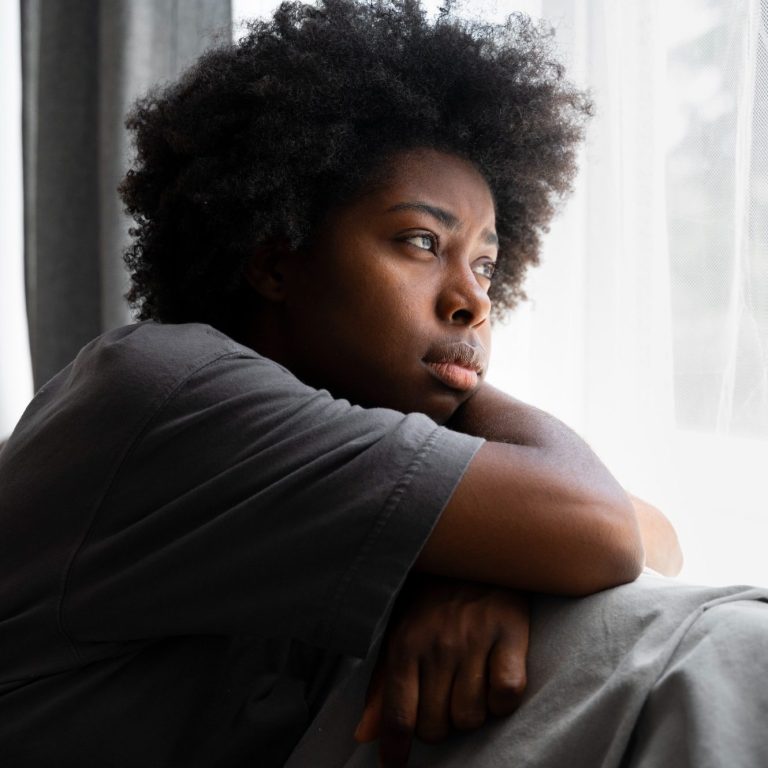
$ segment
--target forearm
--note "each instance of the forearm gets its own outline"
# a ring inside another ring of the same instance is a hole
[[[474,457],[448,503],[414,566],[430,573],[548,594],[584,595],[634,580],[641,570],[645,557],[635,511],[625,492],[582,440],[556,419],[484,385],[446,426],[489,438]]]
[[[447,425],[454,430],[481,437],[494,442],[510,443],[537,449],[540,458],[554,468],[565,479],[578,478],[579,485],[588,484],[601,496],[615,500],[617,504],[626,507],[629,503],[627,494],[583,439],[561,421],[539,409],[518,400],[487,384],[483,384],[476,394],[457,411]]]
[[[659,510],[631,494],[627,495],[585,442],[563,423],[545,412],[517,400],[488,385],[484,385],[454,416],[447,426],[456,430],[482,437],[491,441],[506,442],[537,448],[552,461],[560,463],[564,472],[572,472],[587,478],[604,492],[628,497],[635,511],[645,551],[645,564],[664,575],[677,575],[682,565],[682,554],[674,528]]]

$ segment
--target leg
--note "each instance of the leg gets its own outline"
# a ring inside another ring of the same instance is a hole
[[[511,717],[490,722],[474,732],[452,734],[444,743],[432,746],[415,742],[410,764],[414,768],[495,768],[508,767],[543,768],[566,765],[570,768],[618,768],[622,762],[649,694],[673,663],[690,630],[709,612],[716,616],[715,606],[726,605],[732,601],[768,600],[767,592],[743,587],[714,588],[689,585],[644,575],[637,582],[581,599],[539,597],[533,603],[527,691],[522,707]],[[376,745],[357,746],[352,737],[377,652],[375,648],[364,662],[352,662],[285,767],[298,768],[309,765],[321,768],[376,768]],[[751,634],[742,647],[756,648],[760,629]],[[631,768],[677,764],[671,761],[632,764]],[[758,721],[753,719],[753,727],[759,732]]]
[[[682,768],[751,768],[768,765],[768,732],[765,727],[768,717],[768,604],[756,601],[723,603],[707,611],[691,626],[667,667],[650,693],[637,725],[625,768],[649,768],[666,765]]]

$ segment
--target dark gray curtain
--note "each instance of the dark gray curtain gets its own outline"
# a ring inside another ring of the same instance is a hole
[[[123,295],[128,287],[121,255],[127,241],[128,223],[115,190],[131,156],[123,119],[131,102],[154,84],[174,78],[208,47],[231,37],[231,0],[21,0],[22,44],[25,235],[27,302],[35,389],[68,363],[86,342],[106,330],[131,321]]]

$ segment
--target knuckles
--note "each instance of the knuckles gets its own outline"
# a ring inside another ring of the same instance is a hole
[[[393,635],[390,639],[387,651],[389,663],[398,668],[406,667],[415,660],[429,658],[438,663],[445,662],[452,662],[465,653],[473,646],[473,642],[462,633],[448,632],[433,634],[410,632],[407,631]]]
[[[525,674],[521,672],[517,675],[494,681],[491,684],[488,698],[489,708],[492,714],[498,716],[511,714],[518,707],[526,689],[527,682]]]
[[[520,704],[526,688],[527,602],[506,591],[479,599],[473,592],[460,601],[451,600],[438,605],[423,603],[403,614],[389,626],[382,664],[383,674],[388,678],[389,702],[382,711],[380,736],[384,751],[398,753],[409,748],[414,736],[426,744],[434,744],[444,741],[452,730],[468,731],[480,728],[489,716],[504,716],[512,714]],[[431,669],[432,674],[445,675],[446,670],[458,669],[458,664],[470,657],[477,659],[481,654],[486,660],[486,686],[480,699],[462,690],[458,696],[454,690],[453,707],[424,709],[422,705],[435,692],[421,688],[418,670]],[[492,664],[490,653],[496,642],[503,640],[503,648]],[[416,689],[420,700],[418,708],[408,708]]]
[[[384,711],[382,718],[382,726],[388,737],[393,738],[410,738],[414,732],[415,724],[412,717],[407,711],[395,708]]]
[[[455,660],[461,653],[465,651],[466,645],[458,638],[451,634],[443,634],[433,639],[430,648],[431,654],[437,662]]]
[[[508,673],[502,677],[498,676],[491,679],[491,689],[501,695],[520,696],[524,693],[527,685],[527,678],[524,670],[520,669],[512,673]]]

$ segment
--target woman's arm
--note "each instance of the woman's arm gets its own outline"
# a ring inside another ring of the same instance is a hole
[[[489,440],[476,454],[417,560],[416,569],[446,576],[553,594],[583,595],[633,580],[641,572],[645,558],[636,512],[626,493],[585,443],[574,432],[553,417],[485,384],[459,409],[447,426]]]
[[[591,509],[582,507],[584,490],[572,475],[594,484],[595,504],[611,504],[615,494],[624,504],[617,504],[617,517],[632,522],[625,503],[631,501],[644,542],[649,546],[648,565],[665,574],[679,567],[679,551],[672,527],[659,511],[634,497],[628,499],[583,441],[555,419],[486,386],[459,411],[448,426],[501,443],[510,441],[539,453],[524,452],[519,467],[505,467],[503,456],[497,473],[518,486],[515,498],[502,499],[486,520],[488,495],[498,492],[493,476],[485,486],[473,479],[462,484],[449,505],[453,518],[437,540],[431,538],[417,565],[425,570],[445,570],[445,558],[458,546],[452,568],[466,577],[466,569],[479,568],[468,550],[474,546],[477,557],[490,546],[484,580],[499,583],[509,575],[503,563],[489,564],[508,546],[506,561],[534,573],[512,575],[513,580],[545,578],[560,591],[573,593],[576,585],[584,586],[584,571],[594,575],[595,561],[601,561],[615,541],[597,541],[591,554],[567,539],[569,535],[588,539],[599,531],[589,530]],[[380,738],[379,753],[382,764],[406,765],[414,735],[428,742],[441,741],[451,727],[478,728],[488,712],[498,715],[513,713],[524,690],[528,623],[526,595],[513,590],[420,574],[411,574],[392,615],[355,738],[362,742]],[[553,542],[538,542],[539,550],[524,548],[536,537],[536,522],[549,529],[559,513],[552,505],[556,498],[573,516],[552,532]],[[524,521],[518,541],[504,544],[508,531],[496,511],[509,516],[519,515]],[[485,457],[478,457],[471,467],[474,474],[488,471]],[[495,545],[482,533],[494,525],[501,530]],[[629,525],[625,537],[637,545],[637,525]],[[534,519],[536,498],[543,493],[539,520]],[[468,529],[474,493],[474,531]],[[555,557],[554,547],[561,547],[560,557]],[[584,563],[573,557],[580,550]],[[524,462],[533,462],[527,475]],[[601,502],[599,488],[607,498]]]
[[[469,402],[468,407],[459,411],[449,425],[454,429],[483,437],[490,440],[518,443],[524,445],[545,445],[549,429],[550,444],[555,447],[558,437],[572,438],[569,450],[578,451],[579,444],[595,458],[588,446],[565,426],[565,433],[561,434],[562,424],[546,414],[517,400],[489,387],[487,391],[483,391],[481,401]],[[628,493],[637,518],[645,552],[645,565],[664,575],[676,576],[682,568],[683,556],[674,527],[659,509]]]
[[[421,573],[412,573],[400,594],[390,617],[377,662],[370,680],[365,706],[354,738],[362,742],[378,739],[381,765],[406,766],[414,735],[428,743],[441,742],[452,729],[468,730],[480,727],[488,717],[509,715],[519,707],[526,683],[526,662],[529,628],[528,596],[509,589],[454,580]]]
[[[379,754],[383,764],[405,765],[414,734],[426,741],[442,741],[450,727],[469,728],[480,726],[488,712],[499,715],[513,712],[525,686],[525,659],[527,648],[527,600],[523,593],[478,582],[574,594],[586,593],[634,578],[641,567],[637,513],[642,531],[662,532],[660,513],[637,499],[630,500],[582,440],[558,421],[485,385],[454,417],[448,427],[492,440],[475,458],[417,562],[417,568],[457,579],[411,574],[391,618],[356,736],[361,742],[380,738]],[[455,670],[476,670],[468,678]],[[659,561],[648,562],[658,569]]]

